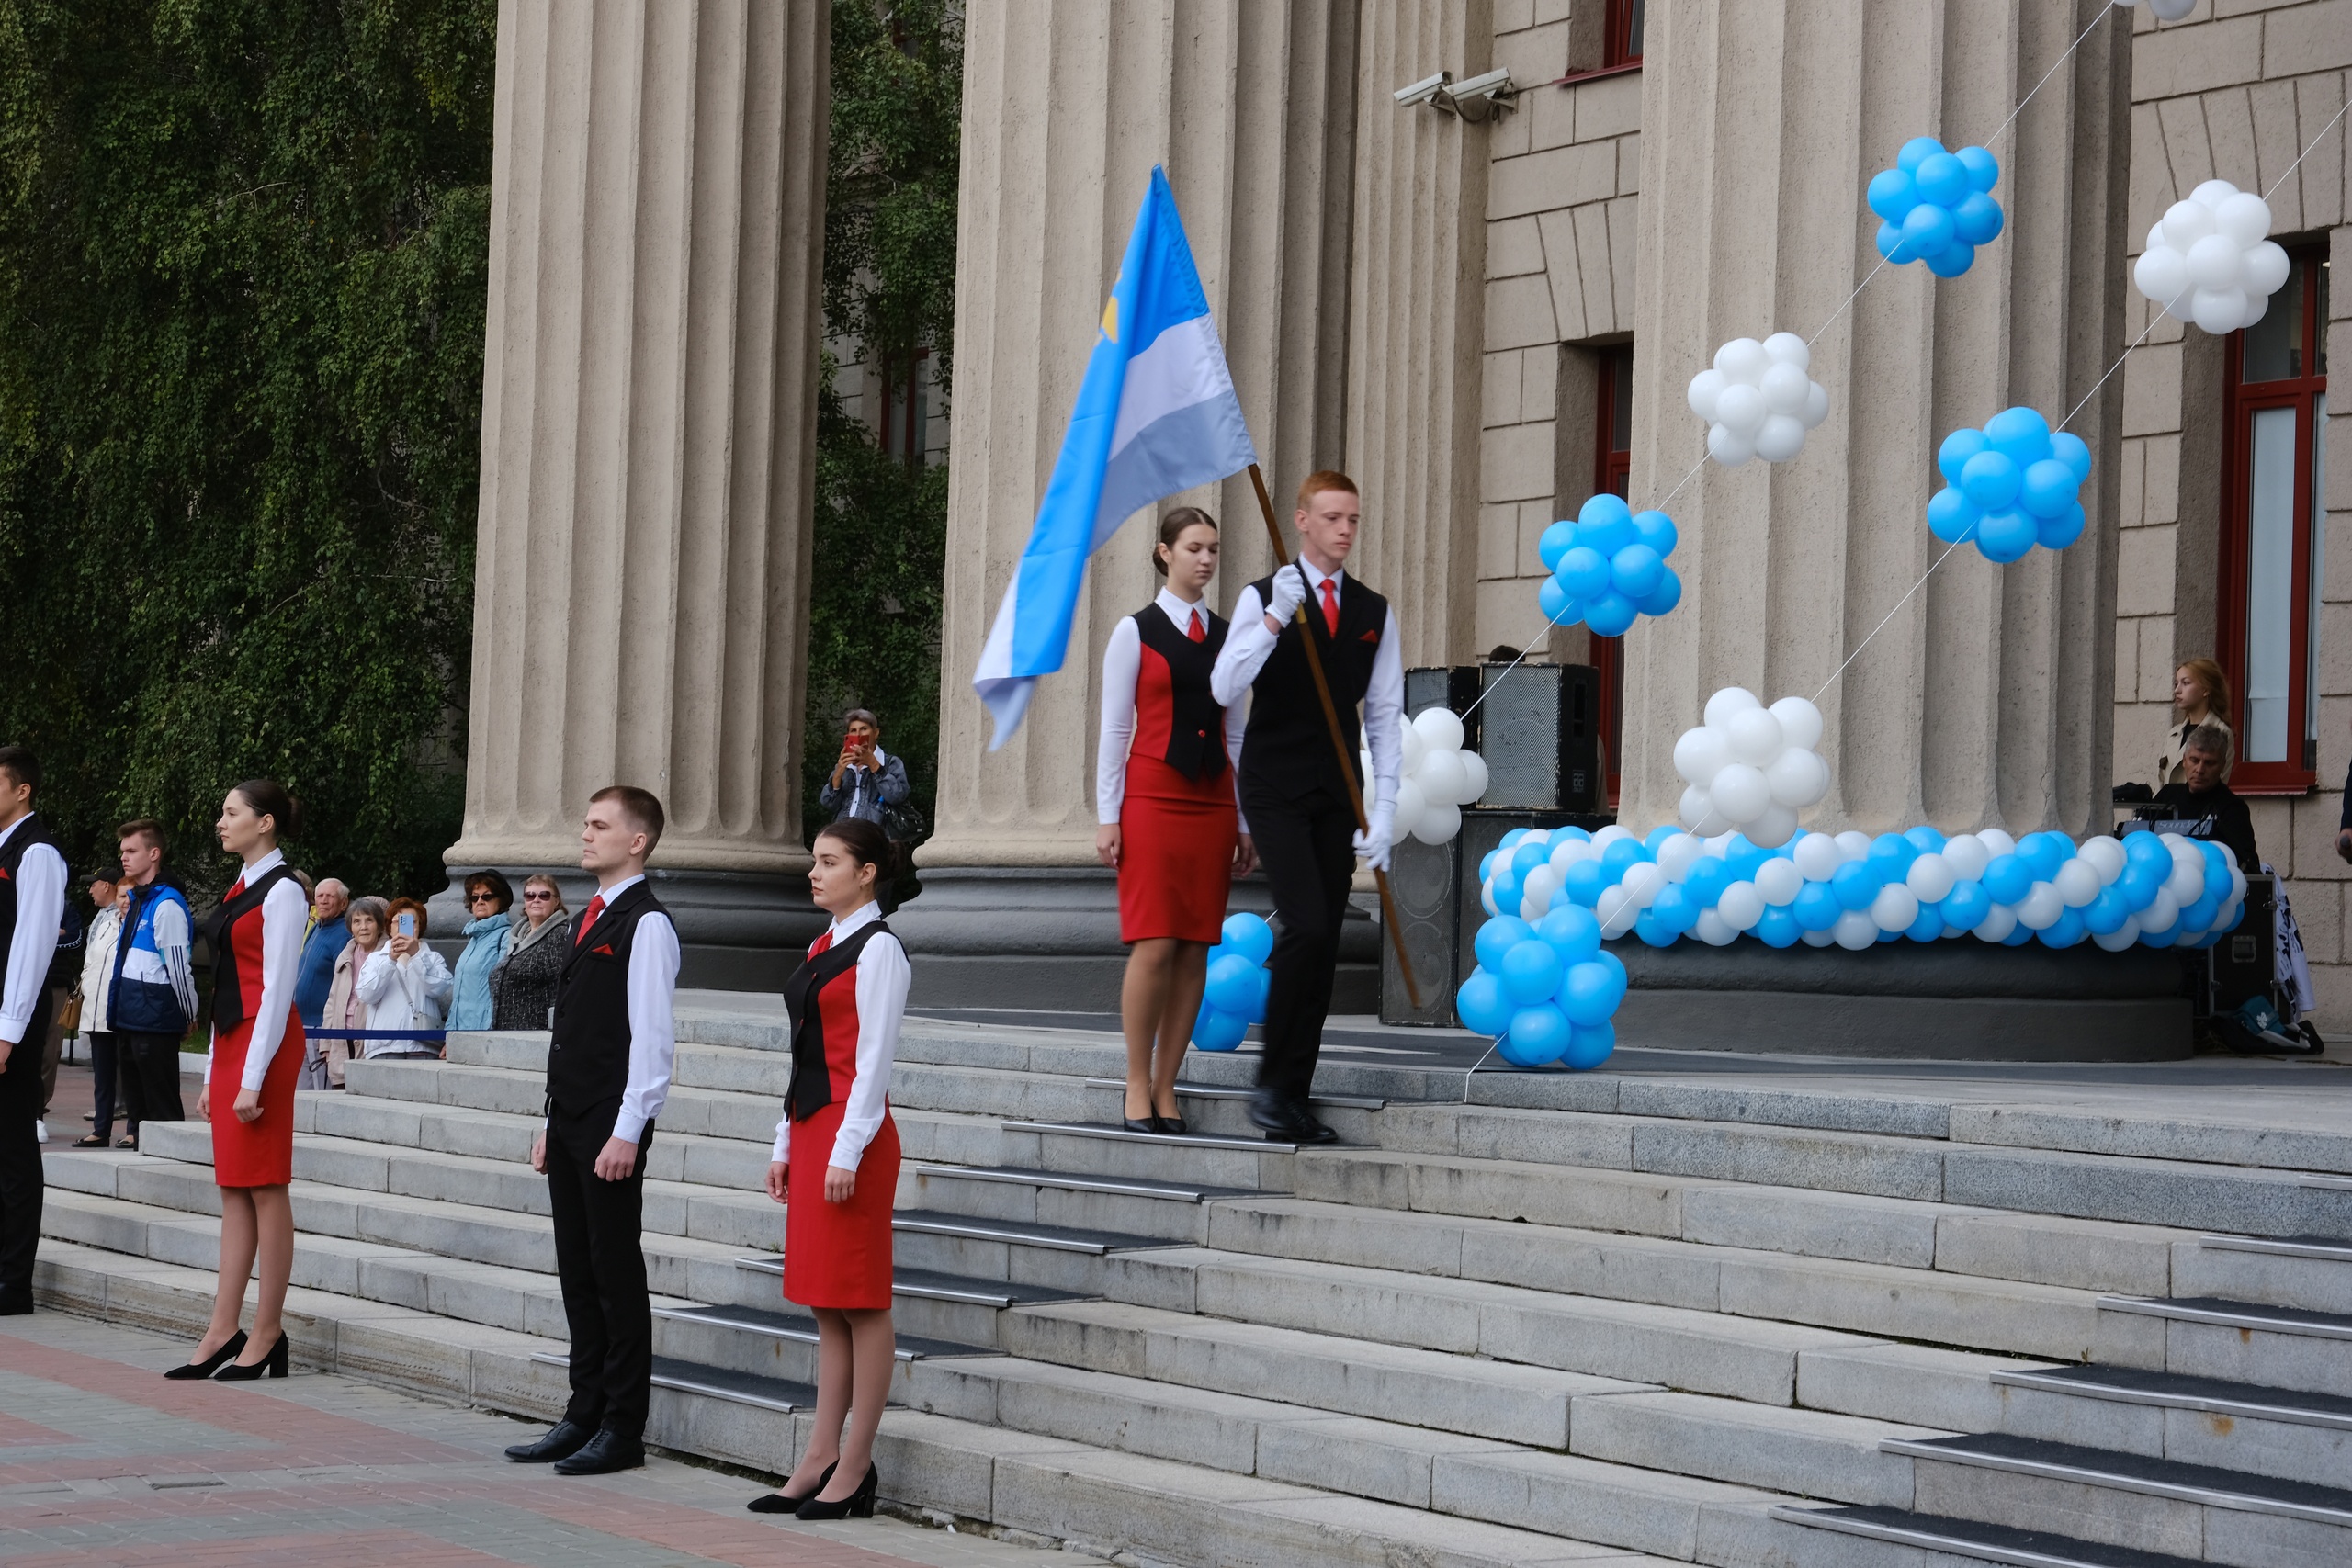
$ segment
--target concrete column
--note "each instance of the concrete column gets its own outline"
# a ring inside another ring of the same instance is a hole
[[[1715,688],[1744,683],[1767,697],[1814,694],[1891,611],[1894,616],[1821,700],[1835,783],[1813,826],[2089,830],[2107,827],[2121,378],[2090,395],[2122,347],[2131,39],[2106,0],[1877,6],[1856,0],[1684,0],[1650,8],[1645,64],[1633,501],[1638,507],[1670,491],[1703,453],[1703,429],[1684,404],[1684,386],[1724,340],[1782,329],[1815,333],[1812,374],[1830,390],[1833,413],[1792,463],[1702,469],[1675,498],[1686,598],[1674,615],[1641,623],[1628,637],[1623,815],[1639,827],[1673,819],[1681,787],[1669,764],[1673,742]],[[1941,437],[2014,404],[2031,404],[2057,423],[2088,395],[2070,428],[2091,445],[2097,468],[2082,497],[2091,525],[2073,547],[1998,568],[1963,545],[1907,603],[1903,597],[1943,549],[1924,524]],[[1842,312],[1839,306],[1878,263],[1863,187],[1909,137],[1986,144],[2000,161],[2006,231],[1960,279],[1936,280],[1919,265],[1883,268]],[[2100,26],[1997,137],[2005,118],[2101,12]]]
[[[500,19],[475,640],[464,833],[445,857],[450,868],[577,866],[577,822],[589,794],[608,782],[638,783],[663,798],[669,827],[654,860],[688,949],[688,983],[757,983],[808,923],[797,763],[803,687],[828,108],[828,6],[738,0],[503,0]]]
[[[1279,499],[1310,469],[1341,460],[1356,19],[1348,0],[1176,0],[1103,6],[1096,0],[974,0],[967,12],[937,832],[921,852],[924,894],[892,922],[930,962],[917,964],[918,986],[957,996],[1003,993],[1035,1005],[1038,978],[1108,1006],[1120,962],[1112,874],[1095,866],[1093,777],[1101,651],[1115,622],[1151,598],[1151,517],[1137,517],[1092,563],[1063,671],[1039,683],[1022,731],[1000,751],[988,753],[989,721],[969,688],[973,664],[1032,526],[1151,165],[1166,164],[1271,488]],[[1170,501],[1205,506],[1223,525],[1227,562],[1212,592],[1225,606],[1271,559],[1247,476]]]

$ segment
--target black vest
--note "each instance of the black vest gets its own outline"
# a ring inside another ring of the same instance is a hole
[[[1253,685],[1241,767],[1244,789],[1258,784],[1284,798],[1300,798],[1320,789],[1344,803],[1347,776],[1357,774],[1361,730],[1359,705],[1366,694],[1388,616],[1388,602],[1350,575],[1340,578],[1339,629],[1336,637],[1327,634],[1319,592],[1311,592],[1304,606],[1309,631],[1303,633],[1296,618],[1286,624]],[[1303,634],[1313,636],[1346,742],[1347,774],[1343,775],[1301,641]],[[1271,578],[1254,583],[1261,605],[1271,599]]]
[[[1204,641],[1195,643],[1155,604],[1133,615],[1142,645],[1163,658],[1170,669],[1172,703],[1170,735],[1164,761],[1187,777],[1200,782],[1222,776],[1230,762],[1224,744],[1224,711],[1212,694],[1210,674],[1228,633],[1229,622],[1201,606],[1206,627]]]
[[[581,1114],[617,1105],[628,1086],[631,1040],[627,986],[637,924],[648,914],[667,914],[646,881],[640,879],[607,905],[565,958],[554,1011],[547,1084],[548,1111]]]
[[[0,850],[0,968],[4,968],[15,939],[18,907],[17,878],[25,853],[32,847],[42,843],[57,849],[57,842],[36,812],[21,819]],[[28,933],[28,940],[37,941],[46,960],[52,955],[60,936],[54,931],[43,933]],[[12,1053],[12,1060],[19,1057],[38,1063],[40,1055],[37,1041],[35,1050]],[[35,1029],[45,1027],[45,1020],[36,1006]]]
[[[208,917],[202,931],[209,945],[213,973],[212,1022],[224,1032],[243,1021],[243,998],[230,932],[233,923],[263,904],[273,886],[295,874],[291,867],[281,862],[232,899],[222,901]]]
[[[874,935],[890,931],[886,922],[878,919],[859,929],[845,941],[805,961],[786,983],[783,993],[789,1012],[793,1065],[786,1102],[792,1121],[805,1121],[832,1102],[820,994],[825,986],[854,967],[864,948]]]

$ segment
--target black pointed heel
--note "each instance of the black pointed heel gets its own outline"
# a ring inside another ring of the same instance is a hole
[[[765,1493],[749,1502],[746,1506],[749,1511],[766,1514],[797,1514],[799,1507],[816,1496],[830,1483],[837,1466],[830,1463],[823,1471],[814,1487],[808,1493],[796,1496],[777,1490]]]
[[[248,1339],[241,1328],[204,1360],[187,1363],[168,1370],[163,1374],[169,1380],[188,1381],[210,1378],[221,1365],[233,1359],[243,1348]]]
[[[873,1517],[878,1484],[878,1468],[870,1463],[865,1477],[854,1493],[846,1497],[831,1502],[823,1501],[813,1495],[797,1510],[797,1517],[805,1520],[829,1520],[848,1517],[869,1518]]]
[[[1124,1118],[1124,1129],[1132,1133],[1152,1134],[1159,1132],[1159,1118],[1152,1116]]]
[[[214,1375],[214,1382],[256,1381],[266,1375],[273,1378],[284,1378],[288,1375],[289,1346],[286,1334],[282,1331],[267,1355],[259,1363],[244,1364],[233,1360],[223,1366]]]
[[[1153,1119],[1159,1133],[1165,1135],[1184,1135],[1187,1132],[1187,1126],[1183,1117],[1180,1114],[1167,1115],[1155,1115]]]

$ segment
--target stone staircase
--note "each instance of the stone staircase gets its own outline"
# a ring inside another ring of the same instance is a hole
[[[1248,1059],[1194,1056],[1182,1139],[1118,1130],[1120,1047],[1095,1035],[910,1021],[892,1097],[907,1159],[897,1201],[898,1403],[883,1425],[884,1495],[899,1509],[1162,1563],[1900,1565],[2336,1565],[2352,1551],[2352,1135],[1946,1101],[1934,1095],[1712,1086],[1702,1077],[1486,1074],[1327,1064],[1321,1111],[1345,1145],[1302,1149],[1262,1142],[1242,1116]],[[444,1063],[354,1063],[347,1093],[300,1097],[293,1201],[300,1234],[290,1313],[297,1359],[532,1416],[560,1409],[564,1333],[543,1183],[524,1163],[541,1102],[544,1035],[465,1034]],[[814,1325],[778,1293],[782,1217],[761,1186],[788,1064],[779,1021],[754,1011],[683,1007],[674,1089],[649,1153],[645,1244],[657,1313],[654,1442],[773,1472],[790,1466],[812,1395]],[[187,1334],[207,1315],[218,1237],[206,1127],[151,1124],[142,1154],[51,1148],[40,1288],[52,1304]]]

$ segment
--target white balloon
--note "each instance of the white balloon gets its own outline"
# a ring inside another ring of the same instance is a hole
[[[1815,752],[1792,748],[1785,750],[1767,766],[1766,773],[1772,797],[1777,803],[1793,809],[1814,806],[1826,796],[1831,781],[1827,765]]]
[[[1687,783],[1704,786],[1732,758],[1726,731],[1711,723],[1686,730],[1679,739],[1673,750],[1673,764],[1677,772]]]
[[[1703,838],[1732,831],[1736,825],[1719,810],[1715,809],[1710,802],[1709,809],[1696,822],[1690,824],[1690,830],[1695,835]]]
[[[1428,804],[1426,795],[1419,783],[1408,777],[1398,784],[1393,818],[1394,831],[1398,834],[1410,833],[1420,818]]]
[[[1713,366],[1730,382],[1754,386],[1771,362],[1762,344],[1753,338],[1742,337],[1728,341],[1716,351]]]
[[[2151,12],[2161,22],[2177,22],[2187,17],[2194,9],[2198,0],[2151,0]]]
[[[1596,852],[1589,840],[1573,837],[1562,837],[1553,841],[1550,847],[1548,863],[1564,872],[1570,866],[1587,859],[1596,858]]]
[[[1522,844],[1531,842],[1540,845],[1548,845],[1551,840],[1552,829],[1533,829],[1527,831],[1526,836],[1518,842]]]
[[[1623,886],[1603,889],[1594,907],[1604,937],[1619,937],[1631,930],[1641,911],[1639,906]]]
[[[1561,886],[1563,872],[1547,863],[1533,868],[1527,875],[1522,886],[1529,894],[1535,897],[1539,912],[1548,909],[1552,897]]]
[[[2185,254],[2199,240],[2217,231],[2218,226],[2211,208],[2192,199],[2185,199],[2176,203],[2166,210],[2162,222],[2164,243]]]
[[[1727,922],[1716,908],[1705,908],[1696,917],[1690,935],[1711,946],[1723,947],[1736,941],[1741,932]]]
[[[1801,366],[1779,361],[1766,370],[1758,385],[1771,413],[1795,416],[1801,412],[1813,382]]]
[[[1692,412],[1700,418],[1712,423],[1716,420],[1716,401],[1727,381],[1721,371],[1710,367],[1702,370],[1691,378],[1686,392],[1687,402]]]
[[[1921,899],[1904,884],[1891,883],[1883,886],[1870,907],[1870,916],[1880,931],[1905,931],[1917,919]]]
[[[1708,699],[1703,711],[1703,723],[1710,728],[1727,731],[1730,720],[1735,714],[1763,705],[1755,694],[1741,687],[1727,687],[1718,691]]]
[[[2290,263],[2286,252],[2274,242],[2265,240],[2246,251],[2245,258],[2245,283],[2249,291],[2264,297],[2264,302],[2284,284],[2290,269]]]
[[[2139,917],[2142,930],[2151,931],[2161,931],[2175,925],[2178,919],[2181,905],[2168,885],[2160,889]]]
[[[2232,886],[2225,902],[2233,905],[2243,902],[2247,889],[2247,879],[2242,868],[2233,860],[2229,865]]]
[[[1719,770],[1709,786],[1709,795],[1715,808],[1735,826],[1754,821],[1772,804],[1769,785],[1762,772],[1750,764],[1735,761]]]
[[[2065,907],[2078,908],[2090,905],[2104,886],[2096,869],[2086,861],[2076,857],[2063,863],[2051,882]]]
[[[1598,851],[1605,851],[1609,845],[1620,841],[1640,838],[1623,824],[1611,822],[1594,832],[1591,840]]]
[[[2049,882],[2035,881],[2027,896],[2015,906],[2018,921],[2032,930],[2039,931],[2054,925],[2063,915],[2064,905],[2055,887]]]
[[[1834,944],[1836,940],[1833,930],[1809,931],[1801,932],[1800,940],[1807,946],[1817,948],[1825,948]]]
[[[2121,841],[2107,835],[2096,835],[2083,841],[2077,850],[2077,860],[2090,867],[2098,877],[2102,886],[2111,885],[2120,874],[2128,862]]]
[[[1770,711],[1780,723],[1784,739],[1790,747],[1809,750],[1817,747],[1822,736],[1824,721],[1818,708],[1809,700],[1801,696],[1787,696],[1772,704]]]
[[[1686,827],[1693,827],[1712,815],[1714,810],[1704,784],[1690,784],[1684,791],[1679,803],[1679,812],[1680,819]]]
[[[1826,882],[1845,861],[1843,851],[1835,839],[1825,833],[1814,832],[1807,834],[1796,843],[1792,852],[1792,864],[1805,881]]]
[[[1464,733],[1462,720],[1450,710],[1442,707],[1430,707],[1414,716],[1411,726],[1430,750],[1457,751],[1463,748]]]
[[[1436,845],[1450,841],[1460,830],[1461,814],[1457,806],[1433,804],[1425,807],[1419,820],[1411,830],[1413,838],[1426,844]]]
[[[2006,831],[1997,828],[1979,829],[1975,836],[1992,857],[1996,858],[2001,855],[2015,852],[2018,841]]]
[[[1768,710],[1759,707],[1747,709],[1733,716],[1724,729],[1732,759],[1759,767],[1765,766],[1781,754],[1785,743],[1778,719]]]
[[[1461,802],[1468,781],[1460,752],[1452,750],[1427,752],[1415,776],[1430,805],[1458,806]]]
[[[2101,949],[2110,952],[2120,952],[2137,944],[2140,933],[2137,917],[2127,916],[2122,926],[2110,932],[2091,934],[2091,941]]]
[[[2191,299],[2191,318],[2199,328],[2215,335],[2224,335],[2245,325],[2249,303],[2243,288],[2232,287],[2223,288],[2198,288]]]
[[[1776,856],[1766,861],[1757,870],[1753,885],[1764,904],[1776,908],[1786,907],[1802,892],[1805,878],[1794,862]]]
[[[1401,772],[1408,777],[1417,773],[1426,756],[1428,748],[1417,729],[1411,724],[1402,727],[1400,764]],[[1371,776],[1368,763],[1366,776]]]
[[[1701,840],[1687,833],[1665,840],[1657,851],[1657,864],[1670,882],[1679,884],[1684,882],[1691,866],[1705,855],[1705,847]]]
[[[1772,333],[1764,340],[1762,345],[1768,357],[1777,364],[1786,364],[1801,371],[1809,369],[1810,351],[1805,340],[1794,333],[1782,331]]]
[[[1860,951],[1876,944],[1881,931],[1870,913],[1859,910],[1847,910],[1841,914],[1831,931],[1838,945],[1849,951]]]
[[[1491,917],[1498,917],[1501,914],[1495,898],[1491,879],[1482,885],[1480,901],[1485,912]]]
[[[1905,885],[1918,900],[1934,904],[1948,896],[1956,884],[1956,878],[1949,862],[1941,854],[1922,854],[1913,861],[1906,874]]]
[[[1835,840],[1843,859],[1847,861],[1860,861],[1866,859],[1873,841],[1870,835],[1852,829],[1848,829],[1838,834]]]
[[[1710,427],[1707,444],[1710,456],[1723,467],[1738,468],[1756,455],[1753,442],[1734,433],[1725,425],[1718,423]]]
[[[1800,421],[1808,431],[1818,427],[1826,418],[1830,411],[1829,396],[1825,387],[1816,382],[1809,386],[1805,402],[1799,414]]]
[[[1754,440],[1755,455],[1769,462],[1786,462],[1799,454],[1804,445],[1806,427],[1795,414],[1773,413],[1764,421]]]
[[[2213,207],[2219,234],[2236,249],[2248,250],[2265,242],[2270,232],[2272,214],[2265,199],[2254,192],[2233,190]]]
[[[2201,861],[2194,865],[2177,862],[2172,873],[2164,885],[2165,891],[2169,892],[2183,908],[2198,900],[2205,890],[2205,869]]]
[[[2149,300],[2159,305],[2167,305],[2185,299],[2191,289],[2185,261],[2180,253],[2166,245],[2158,245],[2144,252],[2134,265],[2133,279],[2136,288]]]
[[[2018,923],[2015,911],[2007,906],[1996,904],[1992,906],[1985,918],[1973,929],[1973,934],[1985,942],[2001,942],[2014,931]]]
[[[1475,751],[1464,750],[1459,753],[1465,775],[1465,782],[1459,805],[1471,805],[1482,798],[1491,784],[1490,771],[1480,754]]]
[[[1745,826],[1744,832],[1752,843],[1761,849],[1776,849],[1786,843],[1797,831],[1798,826],[1795,810],[1776,800],[1758,817]]]
[[[1990,851],[1977,836],[1963,834],[1948,840],[1940,855],[1950,868],[1955,879],[1961,881],[1973,881],[1981,878],[1992,857]]]
[[[1741,382],[1734,382],[1724,387],[1716,401],[1716,422],[1732,434],[1752,441],[1771,412],[1761,391],[1753,386]]]
[[[2216,177],[2199,183],[2190,193],[2189,199],[2216,211],[2229,197],[2237,193],[2237,188],[2229,181]]]
[[[1731,929],[1736,931],[1745,931],[1752,928],[1761,917],[1766,907],[1766,901],[1756,883],[1743,880],[1730,883],[1719,896],[1715,909]],[[1773,861],[1767,864],[1786,864],[1786,862]]]
[[[2216,289],[2233,288],[2240,282],[2242,249],[2227,236],[2217,232],[2206,236],[2194,243],[2186,254],[2186,270],[2191,281],[2201,288]]]

